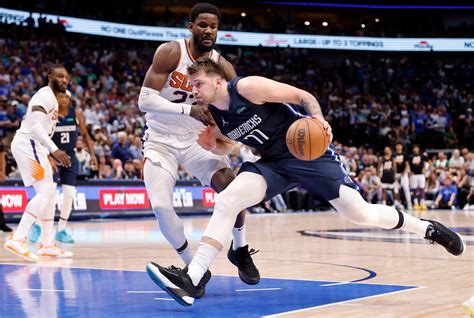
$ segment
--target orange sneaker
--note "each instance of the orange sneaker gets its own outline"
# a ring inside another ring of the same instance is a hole
[[[15,240],[13,239],[13,235],[11,235],[9,239],[4,243],[4,248],[8,251],[29,261],[34,262],[38,261],[38,256],[32,252],[30,250],[28,245],[26,241],[26,237],[22,240]]]
[[[73,253],[69,251],[62,250],[59,248],[54,244],[48,247],[41,245],[38,251],[38,256],[43,257],[47,257],[66,258],[71,258],[73,257]]]

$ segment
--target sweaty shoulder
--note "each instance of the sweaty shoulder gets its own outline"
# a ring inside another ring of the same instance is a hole
[[[49,86],[45,86],[36,92],[32,97],[30,101],[30,105],[35,106],[40,106],[45,109],[47,113],[54,109],[57,104],[57,100],[52,90]]]
[[[175,69],[180,58],[180,54],[181,54],[180,50],[179,43],[175,41],[171,41],[163,44],[159,46],[155,52],[153,60],[153,68],[156,68],[160,70],[160,73],[169,73]]]
[[[232,64],[228,61],[221,55],[219,59],[219,63],[224,73],[225,77],[226,80],[229,81],[236,77],[237,75],[235,70]]]

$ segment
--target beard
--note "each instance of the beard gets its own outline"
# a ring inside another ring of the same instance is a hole
[[[213,42],[211,46],[207,46],[202,43],[202,42],[204,38],[193,34],[193,40],[199,50],[203,52],[209,52],[214,49],[215,44],[215,40],[214,40],[211,38]]]
[[[57,80],[53,80],[52,82],[52,86],[53,90],[61,93],[66,93],[66,87],[62,87]]]

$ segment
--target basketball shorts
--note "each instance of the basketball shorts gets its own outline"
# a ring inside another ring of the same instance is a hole
[[[265,200],[269,200],[276,195],[291,189],[299,185],[303,186],[313,197],[321,201],[329,201],[339,197],[339,190],[341,185],[345,185],[357,190],[357,185],[352,181],[339,158],[330,148],[322,157],[312,161],[302,161],[297,159],[290,155],[287,157],[271,160],[263,158],[256,162],[245,162],[242,166],[239,172],[251,172],[259,174],[263,176],[267,183],[267,190]]]
[[[424,174],[417,174],[415,175],[410,175],[410,180],[409,178],[410,184],[410,188],[413,189],[424,189],[426,184],[426,178]]]
[[[78,161],[76,155],[74,151],[70,152],[67,152],[67,154],[71,159],[71,166],[69,167],[58,166],[59,170],[53,177],[55,182],[64,185],[76,186],[78,170],[78,165],[79,167]]]
[[[145,138],[143,146],[144,159],[149,160],[167,170],[176,180],[178,176],[178,165],[182,164],[187,172],[199,179],[203,185],[208,186],[211,184],[211,180],[214,173],[221,169],[230,167],[228,157],[216,155],[204,149],[196,142],[197,138],[197,133],[192,133],[185,135],[162,135],[148,133]]]
[[[36,181],[41,180],[44,178],[52,178],[52,168],[48,159],[49,151],[37,141],[24,134],[17,133],[13,139],[11,145],[11,149],[13,156],[17,163],[18,168],[21,174],[23,182],[25,186],[31,186]]]

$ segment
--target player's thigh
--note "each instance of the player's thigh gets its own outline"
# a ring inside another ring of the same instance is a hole
[[[178,176],[178,150],[168,145],[156,142],[150,141],[145,141],[143,149],[143,155],[144,165],[142,171],[145,183],[146,185],[148,179],[148,183],[153,182],[152,178],[148,178],[147,174],[151,173],[155,170],[153,168],[145,169],[145,165],[148,161],[157,167],[160,167],[165,170],[176,180]]]
[[[18,138],[14,138],[11,145],[11,151],[19,169],[25,186],[31,186],[36,181],[41,180],[44,178],[52,178],[52,169],[48,159],[49,152],[43,146],[33,139],[20,137]]]
[[[203,185],[211,185],[212,178],[216,172],[224,168],[229,168],[230,166],[227,157],[214,154],[204,149],[196,143],[181,153],[182,163],[187,172],[199,179]]]

